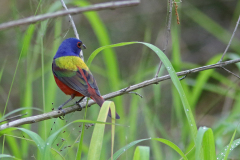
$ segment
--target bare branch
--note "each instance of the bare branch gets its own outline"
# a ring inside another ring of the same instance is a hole
[[[21,117],[25,115],[27,115],[27,113],[23,114],[22,114],[10,117],[5,119],[1,121],[0,122],[1,123],[7,121],[8,121]]]
[[[73,28],[74,32],[75,35],[77,39],[81,39],[79,37],[79,35],[76,28],[75,24],[71,15],[72,14],[68,14],[69,18]],[[61,2],[66,11],[68,10],[67,6],[65,5],[64,0],[61,0]],[[79,55],[82,60],[84,61],[83,51],[81,50]]]
[[[222,61],[225,55],[228,50],[228,49],[230,46],[233,38],[237,29],[240,22],[240,14],[234,30],[229,42],[221,58],[219,62],[223,62]]]
[[[97,4],[85,7],[77,8],[72,8],[68,10],[64,10],[53,13],[44,14],[36,16],[32,16],[27,18],[21,19],[14,21],[7,22],[0,25],[0,30],[6,29],[17,26],[27,24],[35,23],[39,21],[42,21],[47,19],[52,18],[63,16],[70,14],[73,15],[73,14],[77,14],[88,11],[95,11],[107,9],[114,9],[124,7],[134,6],[139,4],[141,2],[138,0],[132,0],[130,1],[123,1],[109,2]]]
[[[142,98],[144,97],[140,94],[136,92],[128,92],[128,93],[137,95],[138,96]]]
[[[240,79],[240,77],[236,74],[230,71],[224,67],[220,67],[223,69],[234,76]]]
[[[166,50],[168,45],[169,37],[171,29],[171,25],[172,15],[172,9],[173,5],[172,0],[170,0],[169,3],[169,13],[168,22],[166,34],[166,41],[165,45],[163,49],[163,52],[164,54]],[[160,71],[162,65],[162,61],[160,60],[159,66],[157,71],[155,77],[158,77],[158,75]]]
[[[55,118],[57,118],[65,114],[61,111],[57,110],[58,111],[53,111],[51,112],[38,115],[20,119],[1,125],[0,126],[0,130],[6,129],[6,128],[19,126],[25,124],[29,124],[34,123],[48,119]],[[114,97],[122,95],[141,88],[154,84],[158,83],[158,82],[170,79],[170,75],[166,75],[148,80],[147,80],[138,84],[133,85],[126,88],[103,96],[104,99],[110,99]],[[217,68],[221,68],[227,65],[236,63],[240,62],[240,59],[234,59],[236,60],[232,60],[218,63],[210,65],[200,67],[184,71],[178,72],[177,73],[178,76],[182,76],[187,74],[194,73],[210,69]],[[67,114],[76,111],[79,109],[79,105],[75,105],[64,109],[66,115]],[[89,100],[88,105],[89,106],[90,106],[96,103],[92,100]],[[83,107],[84,109],[86,105],[86,101],[84,101],[79,104]]]
[[[75,35],[78,40],[79,38],[80,40],[79,35],[76,28],[75,24],[71,15],[72,14],[68,14],[69,18],[73,28],[74,32]],[[61,2],[66,11],[68,11],[68,9],[64,2],[64,0],[61,0]]]

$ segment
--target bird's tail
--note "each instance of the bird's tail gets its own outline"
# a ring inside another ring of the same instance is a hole
[[[95,96],[91,96],[92,99],[101,107],[105,100],[104,101],[103,97],[97,95]],[[116,112],[116,119],[120,119],[120,117]],[[109,108],[109,111],[108,116],[111,117],[111,111]]]

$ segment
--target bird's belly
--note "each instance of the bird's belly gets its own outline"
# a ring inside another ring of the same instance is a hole
[[[70,95],[75,94],[73,95],[81,97],[84,96],[80,93],[72,89],[59,80],[58,78],[54,76],[54,78],[56,82],[56,83],[61,90],[67,95]]]

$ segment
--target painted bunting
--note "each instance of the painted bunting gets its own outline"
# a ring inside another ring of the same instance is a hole
[[[93,76],[89,69],[82,59],[78,56],[82,48],[86,48],[84,44],[79,39],[73,38],[69,38],[65,40],[61,43],[61,44],[53,59],[52,66],[52,70],[56,83],[61,90],[67,95],[71,95],[71,98],[61,105],[58,109],[61,110],[64,105],[66,104],[76,96],[81,97],[83,97],[76,103],[80,104],[78,103],[85,97],[89,97],[92,99],[101,107],[104,102],[105,101],[101,95],[97,85],[96,81]],[[118,114],[116,112],[116,119],[120,118]],[[109,112],[109,116],[111,117],[111,113]]]

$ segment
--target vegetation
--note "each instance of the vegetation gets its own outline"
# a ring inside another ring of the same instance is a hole
[[[153,78],[158,70],[159,58],[163,63],[159,76],[170,74],[171,80],[165,81],[136,90],[143,98],[135,94],[125,94],[105,102],[100,111],[96,104],[79,112],[74,112],[66,115],[64,120],[55,118],[31,124],[8,128],[0,131],[1,139],[0,148],[2,152],[0,158],[17,159],[86,159],[90,160],[94,159],[127,159],[140,160],[155,159],[159,160],[170,159],[198,160],[233,159],[239,157],[238,146],[240,144],[238,123],[240,108],[238,78],[220,69],[211,69],[196,73],[188,74],[186,78],[180,81],[175,72],[216,63],[220,60],[225,49],[230,39],[240,13],[240,1],[222,2],[206,1],[199,5],[197,1],[189,2],[185,1],[176,3],[173,7],[173,14],[168,47],[166,51],[161,50],[166,42],[166,30],[169,7],[167,2],[155,1],[142,1],[138,6],[113,10],[84,12],[73,16],[81,39],[87,48],[84,52],[85,61],[94,75],[102,95],[122,89],[134,84]],[[3,120],[14,115],[25,114],[24,118],[52,111],[69,98],[60,91],[55,83],[51,69],[52,59],[63,39],[74,36],[68,16],[45,20],[29,25],[25,25],[0,31],[1,42],[0,63],[0,103],[2,107],[0,111],[0,119]],[[63,8],[60,1],[31,1],[19,2],[15,0],[0,2],[2,12],[1,23],[29,16],[55,12]],[[240,59],[239,36],[235,36],[224,59],[225,60]],[[66,2],[69,7],[81,7],[91,5],[88,1],[73,0]],[[121,118],[117,120],[106,117],[110,106],[112,112],[116,109]],[[226,67],[238,75],[240,65],[236,63]],[[180,19],[180,24],[177,24],[175,8]],[[69,105],[73,104],[78,99],[74,99]],[[11,11],[4,10],[5,7]]]

